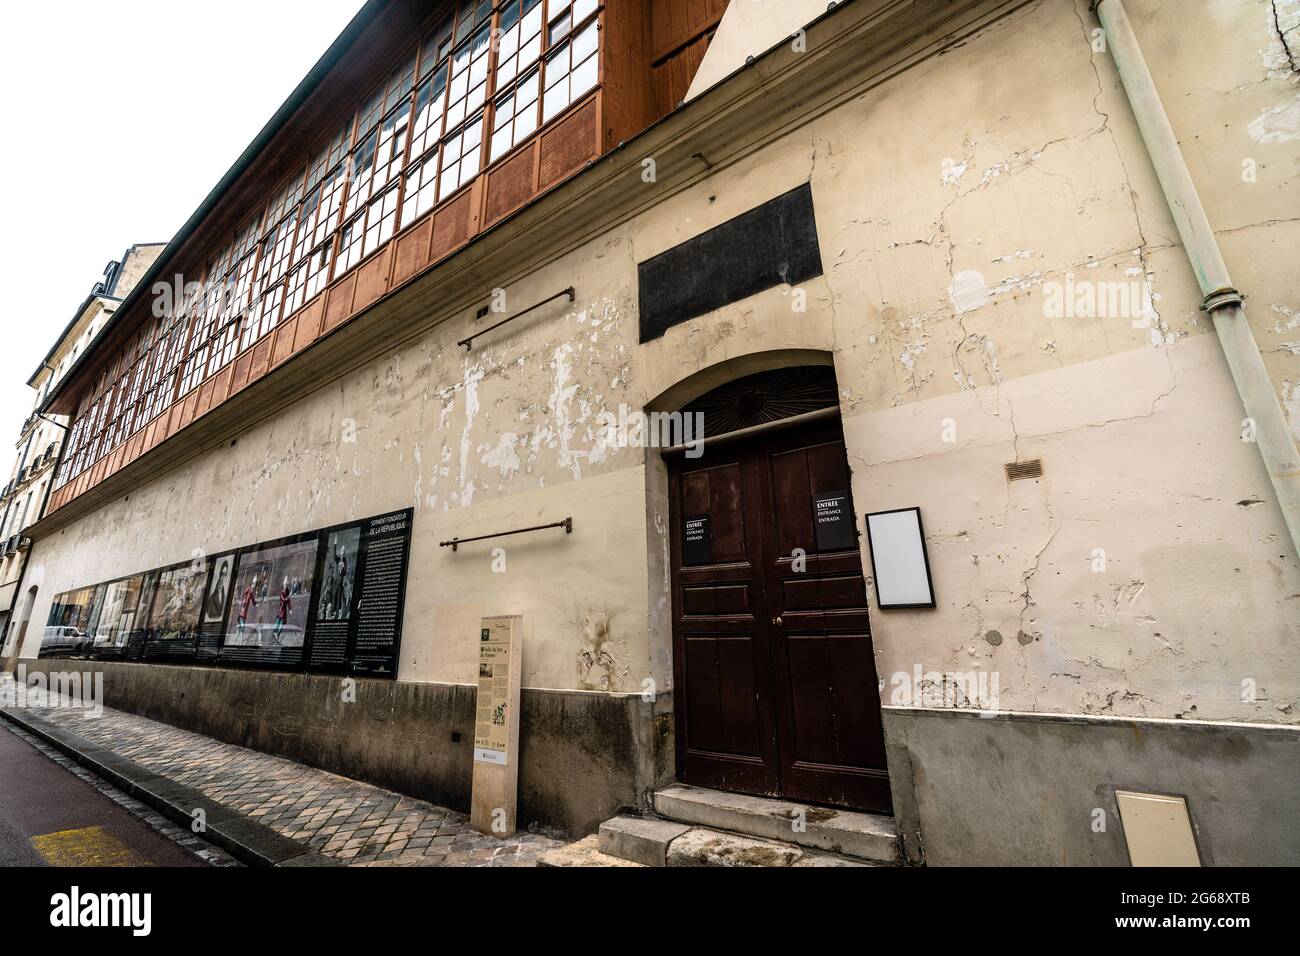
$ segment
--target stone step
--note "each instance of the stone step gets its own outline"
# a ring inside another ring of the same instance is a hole
[[[717,868],[795,867],[863,867],[875,864],[782,842],[756,838],[703,827],[692,827],[659,819],[622,816],[606,821],[598,834],[568,846],[547,852],[540,857],[538,865],[546,867],[619,867],[623,866]]]
[[[599,850],[599,835],[593,835],[574,843],[548,851],[538,858],[538,867],[639,867],[643,864],[607,855]]]
[[[621,815],[605,822],[599,829],[599,849],[604,854],[651,867],[666,867],[669,845],[692,828],[688,825],[661,819]]]
[[[875,863],[898,864],[900,860],[897,832],[892,817],[802,804],[778,799],[729,793],[681,784],[677,784],[656,792],[653,805],[658,815],[668,820],[780,843],[787,843]]]
[[[767,840],[701,827],[693,827],[672,841],[667,848],[666,864],[671,867],[721,867],[725,868],[843,866],[869,866],[870,864],[804,848],[791,843]]]

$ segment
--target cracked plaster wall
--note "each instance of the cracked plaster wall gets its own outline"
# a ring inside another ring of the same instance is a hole
[[[771,195],[811,178],[827,276],[808,284],[810,311],[792,323],[788,292],[778,289],[685,325],[646,349],[650,395],[687,369],[702,369],[752,349],[829,348],[834,350],[859,513],[918,505],[924,509],[939,609],[873,613],[879,675],[925,671],[997,672],[1002,710],[1294,723],[1300,691],[1300,574],[1256,448],[1241,441],[1241,407],[1109,56],[1090,47],[1096,21],[1081,2],[1033,4],[684,195],[636,235],[641,259],[741,212],[756,191]],[[1300,248],[1297,142],[1283,135],[1259,137],[1257,118],[1292,101],[1298,78],[1282,67],[1270,3],[1196,2],[1175,16],[1169,4],[1130,2],[1128,7],[1240,289],[1280,398],[1300,435],[1294,248]],[[1119,317],[1048,317],[1048,296],[1068,278],[1079,285],[1109,283],[1134,289],[1132,309]],[[1042,458],[1044,479],[1007,484],[1003,463]],[[1242,181],[1248,159],[1257,179]]]
[[[879,323],[854,350],[892,367],[896,393],[867,396],[862,414],[847,420],[860,511],[923,505],[940,602],[939,611],[878,613],[874,619],[881,675],[911,669],[998,672],[1002,709],[1295,723],[1300,671],[1300,573],[1255,448],[1239,441],[1242,413],[1229,377],[1111,64],[1082,41],[1095,25],[1081,1],[1069,17],[1059,4],[1036,3],[964,46],[971,83],[959,82],[959,54],[923,66],[933,81],[871,99],[911,131],[885,146],[890,182],[880,184],[870,221],[843,225],[877,266],[875,282],[856,286]],[[1173,15],[1171,4],[1128,2],[1128,8],[1247,309],[1281,400],[1300,436],[1296,351],[1297,145],[1289,135],[1258,136],[1258,116],[1278,118],[1298,92],[1296,72],[1280,69],[1272,3],[1192,3]],[[1045,288],[1071,271],[1080,280],[1148,282],[1142,329],[1124,319],[1044,319]],[[1008,485],[999,473],[1002,462],[1042,458],[1045,479]],[[924,143],[914,168],[932,171],[946,195],[903,169],[902,155]],[[1024,75],[1074,77],[1024,92]],[[944,450],[940,422],[953,422],[957,439]],[[1257,168],[1256,182],[1242,181],[1248,159]],[[936,87],[946,91],[941,103],[921,100]],[[937,301],[947,277],[950,302]],[[1100,548],[1106,570],[1093,570]]]
[[[671,685],[662,466],[643,451],[599,447],[600,413],[642,405],[718,362],[795,348],[834,355],[859,513],[922,505],[940,605],[934,612],[873,612],[879,672],[996,670],[1003,709],[1296,723],[1300,691],[1297,640],[1300,576],[1255,449],[1239,440],[1240,407],[1110,61],[1088,45],[1095,24],[1084,1],[1040,0],[681,193],[508,288],[510,307],[523,308],[573,283],[579,301],[551,306],[481,340],[470,354],[456,347],[473,317],[459,316],[362,371],[320,389],[223,448],[168,474],[37,546],[32,581],[42,586],[33,621],[44,622],[52,594],[216,550],[415,504],[417,511],[400,671],[402,680],[473,682],[476,624],[483,614],[525,613],[534,629],[524,663],[525,686],[631,693]],[[1286,112],[1299,91],[1273,13],[1292,22],[1295,3],[1199,2],[1191,14],[1151,0],[1129,0],[1130,11],[1239,286],[1279,393],[1300,430],[1300,295],[1293,253],[1300,245],[1299,139]],[[637,345],[636,264],[811,179],[826,275],[805,285],[807,312],[790,289],[774,288]],[[1146,284],[1139,319],[1045,318],[1046,291],[1066,279]],[[452,552],[437,543],[574,516],[574,536],[554,530],[504,541],[505,573],[495,572],[492,542]],[[1003,463],[1041,457],[1045,478],[1007,485]],[[1241,181],[1243,160],[1256,161],[1257,182]],[[1242,680],[1257,682],[1257,699],[1242,702]],[[1092,571],[1096,548],[1106,551],[1106,571]],[[31,627],[26,654],[34,656],[41,628]]]

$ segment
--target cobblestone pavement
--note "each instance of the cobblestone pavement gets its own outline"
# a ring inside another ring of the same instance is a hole
[[[241,863],[223,850],[206,842],[189,831],[178,826],[168,819],[75,762],[64,754],[20,728],[0,720],[0,733],[7,732],[23,740],[49,760],[88,784],[158,833],[182,847],[212,867],[243,867]]]
[[[541,853],[564,844],[531,832],[502,840],[472,831],[464,814],[284,759],[228,744],[144,718],[105,708],[101,717],[86,720],[82,712],[72,708],[28,707],[25,712],[83,737],[252,818],[339,861],[354,866],[535,866]]]

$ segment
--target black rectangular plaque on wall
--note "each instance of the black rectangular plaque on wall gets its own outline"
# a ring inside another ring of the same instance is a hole
[[[796,285],[823,273],[810,185],[804,184],[639,265],[640,342],[644,343],[659,337],[673,326],[781,284]]]

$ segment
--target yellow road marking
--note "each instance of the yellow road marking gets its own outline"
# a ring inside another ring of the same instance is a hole
[[[94,826],[85,828],[68,830],[32,837],[30,841],[33,847],[49,865],[57,867],[139,867],[152,865],[148,860],[138,855],[101,826]]]

